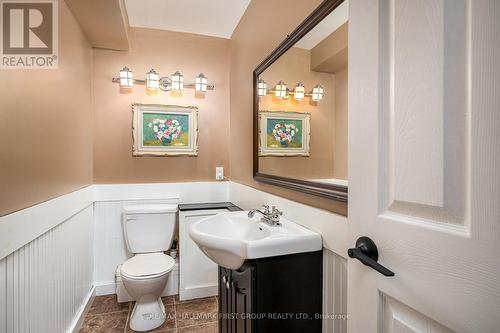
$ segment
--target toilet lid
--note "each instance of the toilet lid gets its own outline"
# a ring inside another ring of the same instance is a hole
[[[148,253],[146,254],[138,254],[124,262],[122,266],[121,271],[124,275],[131,277],[145,277],[164,274],[170,271],[174,268],[175,264],[175,260],[169,256],[162,253]]]

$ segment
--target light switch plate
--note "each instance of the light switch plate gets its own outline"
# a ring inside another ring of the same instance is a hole
[[[216,180],[224,180],[224,168],[222,167],[216,167]]]

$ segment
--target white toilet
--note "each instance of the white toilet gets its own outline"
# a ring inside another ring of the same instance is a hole
[[[136,331],[147,331],[161,326],[166,318],[165,309],[160,297],[167,283],[168,278],[175,265],[174,259],[162,252],[170,248],[174,236],[176,221],[177,205],[161,204],[148,204],[146,205],[137,205],[125,206],[123,210],[123,223],[124,235],[128,250],[135,255],[123,263],[120,271],[124,287],[130,295],[136,302],[130,320],[130,328]]]

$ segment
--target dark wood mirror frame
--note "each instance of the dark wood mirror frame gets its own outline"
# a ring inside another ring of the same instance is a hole
[[[253,123],[253,169],[254,179],[258,181],[326,198],[342,202],[347,202],[348,198],[348,187],[346,186],[328,184],[291,178],[272,175],[259,172],[259,97],[257,91],[258,77],[262,73],[298,41],[341,4],[345,0],[326,0],[317,8],[265,59],[256,68],[253,73],[254,114]]]

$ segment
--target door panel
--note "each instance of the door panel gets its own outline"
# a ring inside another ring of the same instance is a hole
[[[382,331],[390,333],[454,333],[452,331],[429,318],[424,316],[416,311],[388,296],[380,294],[382,311],[381,312],[382,317],[381,320]]]
[[[385,277],[356,260],[348,260],[348,332],[497,332],[500,325],[500,251],[497,245],[500,238],[500,178],[497,173],[500,162],[500,40],[500,2],[495,0],[358,0],[349,2],[349,173],[350,177],[349,210],[350,241],[353,247],[359,236],[368,236],[377,244],[380,263],[396,273],[394,278]]]
[[[380,199],[381,212],[392,212],[412,217],[416,221],[422,219],[432,222],[440,222],[464,225],[468,207],[465,198],[468,191],[467,168],[470,159],[468,145],[470,138],[469,124],[470,110],[468,103],[469,93],[467,86],[469,69],[466,60],[468,53],[468,21],[470,10],[465,0],[439,0],[425,1],[403,0],[383,0],[380,6],[381,16],[379,37],[381,46],[380,66],[383,80],[381,85],[380,132],[381,141],[380,176],[382,195]]]

